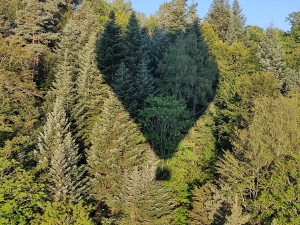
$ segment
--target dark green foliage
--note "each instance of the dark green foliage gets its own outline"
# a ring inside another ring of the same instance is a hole
[[[186,108],[184,104],[173,97],[157,97],[150,95],[145,101],[142,109],[139,114],[139,121],[145,134],[147,138],[151,143],[153,150],[162,158],[166,158],[172,156],[176,148],[178,143],[182,138],[187,131],[187,129],[190,125],[191,120],[190,113]]]
[[[217,73],[217,67],[212,60],[208,59],[208,51],[206,43],[194,34],[190,34],[187,37],[178,39],[167,55],[166,53],[159,65],[161,83],[159,91],[164,95],[169,96],[174,96],[177,100],[184,101],[189,109],[197,114],[201,111],[203,106],[206,106],[208,102],[212,99],[214,94],[213,87]]]
[[[124,50],[125,52],[124,61],[126,68],[128,68],[129,72],[134,76],[137,74],[137,70],[138,66],[143,58],[145,58],[142,49],[142,37],[140,25],[134,12],[133,12],[130,17],[124,34],[123,41]]]
[[[136,115],[137,111],[136,112],[138,105],[138,98],[135,86],[135,78],[130,72],[123,62],[121,63],[116,73],[114,82],[112,86],[114,91],[119,99],[123,104],[127,111],[132,115]]]
[[[110,85],[115,78],[115,74],[120,64],[124,58],[124,48],[121,42],[121,27],[115,23],[115,15],[112,10],[109,17],[109,21],[105,25],[104,30],[99,39],[97,45],[97,59],[98,65],[101,71],[105,75],[105,79]]]

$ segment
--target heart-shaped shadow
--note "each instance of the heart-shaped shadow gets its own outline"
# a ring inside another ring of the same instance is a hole
[[[214,97],[218,71],[217,63],[209,58],[208,47],[201,35],[199,24],[195,23],[184,32],[173,34],[161,29],[155,29],[150,37],[148,29],[141,29],[133,13],[128,24],[127,29],[123,35],[114,21],[114,17],[111,17],[97,43],[97,51],[98,65],[103,74],[105,79],[131,116],[136,122],[147,139],[150,143],[153,150],[160,158],[165,159],[173,156],[179,143],[184,137],[188,131],[203,113],[209,103]]]

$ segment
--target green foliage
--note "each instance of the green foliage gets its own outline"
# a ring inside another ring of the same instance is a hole
[[[257,201],[269,204],[269,199],[273,194],[269,192],[264,192],[265,187],[270,187],[267,183],[271,182],[270,177],[274,171],[273,166],[283,158],[288,158],[298,154],[299,136],[299,107],[297,98],[288,98],[280,97],[276,99],[264,97],[255,101],[254,114],[252,121],[247,130],[240,130],[236,131],[236,136],[232,139],[233,149],[231,154],[228,150],[223,157],[217,164],[218,171],[221,179],[217,182],[221,185],[227,185],[231,188],[227,191],[227,196],[233,196],[234,192],[243,200],[243,204],[254,214],[252,218],[260,218],[269,219],[272,213],[268,214],[268,210],[271,210],[271,207],[266,210],[265,206],[260,205]],[[282,187],[279,188],[286,193],[290,192]],[[274,213],[280,213],[280,209],[276,209]],[[282,107],[284,104],[284,111]],[[277,176],[280,174],[276,172]],[[265,214],[269,215],[263,216]]]
[[[159,92],[166,96],[173,96],[180,101],[184,101],[189,109],[197,114],[202,110],[213,97],[214,93],[213,86],[216,79],[217,71],[217,67],[215,63],[208,58],[208,51],[206,43],[194,34],[190,34],[185,38],[179,38],[170,49],[169,53],[165,54],[159,65],[160,76],[161,82]]]
[[[96,34],[91,34],[90,38],[88,42],[79,53],[78,60],[79,58],[79,69],[78,76],[75,82],[76,92],[75,100],[75,104],[73,108],[71,113],[72,117],[75,121],[76,129],[76,136],[78,141],[84,142],[84,146],[87,147],[90,145],[90,135],[97,117],[103,104],[104,99],[106,96],[107,86],[104,82],[103,76],[97,67],[96,54],[95,50],[96,46]]]
[[[126,28],[123,39],[123,44],[125,53],[124,60],[125,65],[134,77],[137,73],[137,68],[143,58],[145,58],[142,51],[142,35],[139,23],[136,16],[134,12],[133,12],[130,17],[127,25]]]
[[[136,168],[131,172],[124,174],[123,178],[119,184],[119,190],[116,196],[111,200],[112,202],[113,208],[121,214],[118,224],[122,225],[141,224],[152,224],[157,225],[170,224],[172,217],[172,212],[173,204],[167,189],[163,185],[161,181],[155,181],[157,167],[153,157],[146,165],[140,168],[141,169]]]
[[[233,2],[232,9],[230,15],[229,23],[228,28],[225,39],[226,43],[231,44],[234,42],[241,41],[244,37],[244,27],[246,22],[246,18],[245,17],[242,13],[242,9],[240,7],[238,0],[234,0]]]
[[[1,156],[0,159],[0,212],[0,224],[12,224],[10,225],[24,224],[22,225],[28,224],[33,219],[44,199],[45,195],[43,191],[43,185],[35,182],[33,175],[21,168],[21,167],[17,162],[13,160],[9,160]]]
[[[213,3],[212,3],[208,12],[205,18],[205,20],[209,23],[220,40],[225,41],[226,37],[226,33],[227,33],[230,21],[230,16],[231,12],[228,0],[213,0]]]
[[[134,166],[140,165],[145,161],[149,148],[137,126],[126,111],[120,102],[113,93],[109,93],[107,98],[104,102],[99,118],[96,122],[91,134],[91,140],[92,146],[87,150],[87,163],[89,172],[91,177],[90,181],[92,186],[91,195],[98,200],[110,198],[115,195],[117,182],[120,181],[123,174],[132,170]]]
[[[40,94],[37,89],[33,77],[31,67],[31,60],[32,52],[22,47],[22,43],[16,44],[14,39],[11,36],[6,38],[0,38],[0,56],[1,60],[0,67],[0,100],[1,104],[0,113],[0,144],[1,152],[8,157],[14,157],[21,161],[26,160],[28,151],[31,149],[35,139],[33,135],[39,116],[39,111],[37,107],[37,98]]]
[[[116,24],[114,11],[113,10],[110,14],[108,22],[105,24],[104,29],[98,41],[97,48],[97,55],[98,65],[100,69],[105,76],[105,80],[110,84],[115,78],[115,74],[118,68],[124,57],[124,52],[123,47],[121,44],[121,27]]]
[[[268,27],[263,36],[257,49],[257,51],[256,55],[258,58],[261,65],[261,70],[264,72],[268,72],[274,76],[277,80],[277,81],[279,88],[282,88],[286,80],[287,75],[286,64],[283,60],[284,54],[282,47],[279,42],[278,35],[278,31],[271,25],[272,26]]]
[[[90,225],[94,224],[90,218],[89,219],[89,214],[91,210],[91,207],[84,206],[82,202],[80,201],[79,203],[75,204],[70,203],[66,204],[63,202],[47,202],[44,206],[44,210],[43,214],[39,215],[37,215],[35,219],[30,223],[33,225],[64,225],[68,224],[77,225]]]
[[[145,100],[143,108],[140,110],[139,117],[139,122],[141,125],[146,137],[151,143],[152,147],[157,154],[162,158],[169,157],[173,154],[177,146],[178,142],[182,139],[183,135],[187,132],[187,129],[190,125],[191,120],[190,114],[183,103],[177,100],[173,97],[156,97],[151,95]]]
[[[46,183],[46,188],[50,195],[50,199],[51,199],[57,202],[65,200],[64,201],[76,202],[80,200],[84,194],[86,189],[84,176],[84,170],[82,166],[77,166],[81,157],[78,154],[78,148],[69,130],[70,128],[61,100],[57,98],[52,112],[48,115],[47,120],[39,137],[38,150],[36,151],[36,155],[38,162],[38,167],[40,170],[42,182]]]

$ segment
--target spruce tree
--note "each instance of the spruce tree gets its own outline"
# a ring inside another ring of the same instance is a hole
[[[230,216],[226,216],[226,223],[223,225],[242,225],[248,223],[250,219],[250,216],[242,213],[242,207],[239,203],[237,195],[236,194],[234,201],[233,206],[232,204],[231,214]]]
[[[130,72],[123,62],[121,63],[116,73],[114,82],[112,86],[115,93],[126,109],[132,116],[136,116],[138,104],[138,98],[135,85],[135,79],[136,79]]]
[[[173,204],[168,195],[168,191],[160,181],[155,181],[157,165],[154,160],[154,155],[148,162],[148,163],[140,168],[136,168],[132,171],[124,174],[122,179],[119,183],[119,189],[117,194],[111,201],[112,207],[122,215],[117,216],[121,218],[118,224],[122,224],[126,225],[133,224],[139,225],[146,224],[160,225],[167,224],[171,224]]]
[[[209,59],[207,46],[203,39],[196,36],[196,34],[191,34],[178,39],[170,50],[168,54],[165,54],[159,65],[161,83],[159,91],[165,95],[170,96],[174,96],[177,100],[184,101],[189,109],[197,114],[213,97],[213,85],[215,81],[217,72],[217,68],[213,61]]]
[[[97,44],[97,59],[98,65],[101,71],[104,75],[106,80],[110,85],[115,78],[115,74],[118,68],[120,63],[124,60],[124,50],[122,46],[121,37],[121,27],[116,24],[115,12],[111,11],[108,22],[105,25],[104,30]]]
[[[239,4],[238,0],[234,0],[233,3],[231,11],[230,16],[229,24],[225,39],[226,43],[230,44],[230,45],[234,42],[243,40],[244,34],[244,27],[246,22],[246,18],[245,17],[242,13],[242,10]]]
[[[41,181],[46,182],[46,189],[50,194],[50,199],[51,199],[57,202],[61,201],[72,202],[76,202],[84,196],[85,185],[84,173],[83,167],[78,165],[80,158],[78,154],[78,147],[75,142],[70,131],[70,124],[67,119],[63,106],[63,101],[58,97],[55,102],[53,110],[49,115],[41,133],[38,139],[38,150],[36,151],[36,155],[38,162],[37,166],[40,170],[41,176]]]
[[[96,46],[96,40],[97,36],[96,33],[92,33],[90,38],[88,42],[82,49],[79,53],[78,57],[79,61],[79,69],[78,76],[75,82],[76,93],[75,98],[75,104],[73,108],[71,113],[72,117],[75,121],[76,130],[76,134],[77,140],[82,141],[87,148],[90,143],[90,134],[95,122],[96,118],[99,113],[105,97],[107,97],[106,94],[107,85],[104,82],[103,76],[97,67],[96,54],[95,50]]]
[[[211,26],[219,38],[223,41],[225,41],[226,35],[229,25],[230,15],[231,11],[230,10],[230,6],[228,0],[214,0],[210,7],[209,11],[206,16],[205,19]]]
[[[267,72],[271,74],[276,78],[279,88],[282,88],[285,82],[287,77],[286,64],[283,60],[284,54],[284,52],[278,38],[278,30],[272,26],[272,23],[266,30],[263,36],[257,49],[256,56],[258,57],[261,68],[262,71]]]
[[[123,39],[123,43],[125,52],[125,56],[124,61],[126,67],[133,76],[136,76],[138,69],[137,71],[138,66],[143,58],[144,58],[142,48],[142,37],[140,25],[134,12],[133,12],[130,17],[127,25],[126,28]]]
[[[135,91],[137,98],[137,108],[140,109],[142,108],[142,105],[145,99],[151,94],[155,94],[154,81],[153,77],[151,75],[149,70],[148,70],[146,62],[143,60],[138,66],[138,72],[135,78],[135,82],[134,87],[135,85]]]
[[[91,146],[87,151],[87,165],[91,177],[90,181],[92,189],[90,194],[99,200],[103,199],[109,199],[115,195],[117,181],[120,181],[124,173],[132,170],[136,166],[140,165],[146,160],[149,148],[145,141],[145,139],[135,123],[131,118],[115,95],[110,90],[109,96],[105,101],[98,119],[91,133]]]

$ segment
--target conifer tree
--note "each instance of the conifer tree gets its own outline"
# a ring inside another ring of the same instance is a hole
[[[230,18],[225,40],[226,42],[227,43],[231,45],[234,42],[243,40],[244,34],[244,28],[246,20],[245,16],[242,14],[242,10],[239,4],[238,0],[234,0],[233,3],[230,15]]]
[[[135,85],[134,83],[135,89],[137,91],[135,91],[137,98],[137,108],[140,109],[142,108],[142,105],[145,99],[151,94],[155,94],[154,84],[154,80],[149,71],[147,67],[147,65],[145,61],[143,60],[138,66],[138,72],[136,77],[135,78]]]
[[[255,102],[254,115],[252,122],[246,130],[238,130],[232,140],[233,148],[233,152],[226,151],[223,158],[217,164],[218,173],[220,174],[220,179],[218,182],[220,186],[227,186],[230,188],[225,192],[227,196],[234,197],[236,193],[239,198],[243,199],[243,205],[250,209],[253,213],[251,220],[262,218],[266,219],[271,216],[266,209],[262,210],[261,202],[264,206],[269,205],[272,194],[268,191],[262,191],[267,187],[269,182],[274,182],[274,180],[269,180],[273,172],[273,165],[275,165],[284,158],[290,158],[298,154],[299,136],[299,107],[296,98],[284,98],[282,96],[276,99],[263,97]],[[289,190],[283,189],[284,185],[279,187],[280,190],[284,190],[282,194],[284,193],[288,194]],[[285,106],[284,111],[281,105]],[[277,209],[276,212],[281,211]],[[278,192],[274,190],[274,193]]]
[[[102,33],[97,45],[97,55],[98,65],[101,71],[104,75],[106,80],[110,85],[115,78],[115,74],[120,64],[124,58],[124,50],[122,46],[121,37],[121,26],[117,25],[115,19],[115,15],[112,10],[109,16],[109,21],[105,25],[103,33]]]
[[[225,41],[226,34],[229,26],[230,15],[231,11],[230,10],[230,6],[228,0],[214,0],[210,7],[209,11],[206,16],[205,19],[210,25],[213,29],[219,38],[223,41]]]
[[[84,173],[83,167],[78,165],[80,158],[78,154],[78,147],[73,139],[70,130],[70,124],[69,124],[62,104],[63,102],[58,96],[55,102],[53,110],[48,116],[47,120],[39,137],[38,150],[36,151],[36,155],[38,162],[38,167],[41,171],[41,181],[46,182],[46,190],[50,193],[51,199],[57,202],[61,201],[76,202],[81,199],[84,194],[85,185]]]
[[[236,194],[234,201],[233,206],[232,204],[231,214],[230,216],[226,216],[226,223],[223,225],[242,225],[248,223],[250,219],[250,216],[246,214],[247,215],[243,215],[242,210],[242,208],[239,203],[237,195]]]
[[[208,51],[206,43],[194,34],[191,34],[184,38],[179,38],[174,45],[161,61],[159,65],[162,83],[160,89],[161,93],[168,96],[173,96],[178,100],[182,100],[186,103],[188,108],[196,113],[201,110],[201,107],[205,106],[212,97],[213,95],[213,85],[216,78],[217,68],[213,61],[208,58]]]
[[[170,16],[169,17],[168,22],[166,25],[167,30],[171,33],[173,34],[177,34],[181,32],[184,32],[186,27],[186,4],[187,0],[172,0],[171,3],[172,7],[170,12]]]
[[[161,182],[155,180],[157,167],[155,161],[153,160],[154,156],[152,156],[152,160],[150,159],[147,164],[139,169],[136,167],[133,171],[125,173],[119,185],[119,189],[118,193],[111,201],[113,208],[120,213],[121,218],[118,224],[122,224],[126,225],[133,224],[151,224],[156,225],[171,224],[173,204],[168,195],[168,191]]]
[[[131,118],[115,95],[110,90],[108,98],[105,101],[98,119],[92,131],[91,138],[91,148],[87,150],[87,162],[88,168],[91,178],[90,182],[92,187],[91,193],[97,200],[108,199],[115,195],[117,181],[120,181],[124,173],[132,170],[134,166],[140,165],[146,160],[147,156],[146,152],[149,148],[145,141],[145,139],[134,122]]]
[[[126,109],[132,116],[135,116],[137,112],[138,102],[138,98],[135,85],[135,79],[136,79],[130,72],[123,62],[121,63],[116,73],[114,82],[112,86],[115,93]]]
[[[107,86],[104,84],[104,80],[103,76],[97,67],[96,54],[95,50],[96,46],[96,38],[97,36],[94,32],[91,36],[88,42],[79,53],[78,60],[79,58],[79,69],[78,76],[75,82],[76,92],[75,100],[75,104],[72,110],[71,114],[75,121],[76,129],[76,134],[77,140],[84,141],[85,147],[89,146],[90,140],[89,136],[94,125],[96,118],[99,113],[105,97],[106,97],[106,90]]]
[[[140,25],[134,12],[133,12],[130,17],[127,25],[126,28],[123,39],[123,43],[125,52],[125,56],[124,61],[126,67],[133,76],[136,76],[138,66],[143,58],[144,58],[144,54],[142,50],[142,37]]]
[[[284,52],[281,45],[280,45],[278,37],[278,30],[274,28],[271,24],[266,30],[264,35],[263,36],[257,49],[256,56],[258,57],[261,68],[262,71],[267,72],[273,75],[276,79],[278,83],[279,89],[280,87],[281,89],[284,84],[287,77],[286,64],[283,60]]]
[[[22,37],[26,42],[26,47],[30,49],[34,52],[33,59],[33,64],[36,68],[36,73],[38,72],[38,68],[41,67],[41,63],[44,57],[49,54],[49,50],[53,51],[55,44],[59,37],[57,26],[62,15],[62,12],[59,7],[67,3],[63,0],[48,0],[44,1],[38,0],[23,0],[24,8],[18,11],[16,15],[16,27],[14,30],[17,35]],[[40,81],[41,79],[40,74],[36,74],[35,80]]]

